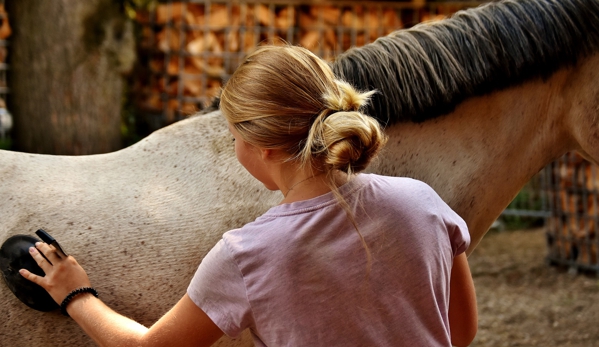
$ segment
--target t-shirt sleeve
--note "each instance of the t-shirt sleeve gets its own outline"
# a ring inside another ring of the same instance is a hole
[[[219,328],[229,337],[238,337],[245,328],[249,327],[252,319],[250,306],[248,301],[244,279],[224,240],[221,239],[205,257],[202,261],[187,290],[188,295],[195,304],[204,311]]]
[[[452,244],[452,248],[454,257],[466,251],[470,244],[471,240],[470,234],[467,226],[464,220],[451,209],[452,215],[446,219],[446,222],[448,229],[449,236]]]
[[[446,207],[446,211],[444,219],[447,227],[449,237],[452,245],[452,249],[454,257],[466,251],[470,244],[471,240],[470,234],[467,226],[465,222],[456,212],[452,210],[449,206],[445,205]]]
[[[443,217],[443,220],[446,226],[451,244],[454,257],[466,251],[470,244],[471,240],[470,234],[466,222],[446,203],[435,193],[438,202],[437,205]]]

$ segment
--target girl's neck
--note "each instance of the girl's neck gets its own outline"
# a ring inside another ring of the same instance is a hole
[[[286,191],[282,189],[281,191],[284,193],[284,198],[281,202],[281,204],[290,203],[314,198],[325,194],[331,192],[331,188],[328,181],[327,176],[324,172],[315,172],[317,173],[306,175],[296,175],[289,185]],[[333,173],[333,182],[334,187],[339,187],[348,181],[347,174],[339,171]]]
[[[292,190],[297,186],[298,186],[303,183],[322,175],[324,173],[320,173],[310,176],[309,176],[306,178],[301,179],[295,183],[294,183],[289,187],[285,193],[283,193],[284,197],[287,197]]]

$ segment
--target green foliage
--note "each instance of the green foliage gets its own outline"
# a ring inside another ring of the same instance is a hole
[[[123,91],[123,95],[121,113],[121,131],[123,147],[127,147],[139,141],[149,134],[148,130],[144,129],[143,118],[133,101],[135,96],[131,89],[134,81],[128,80]],[[135,35],[137,39],[139,35],[139,28],[136,21],[138,12],[150,12],[154,10],[159,0],[111,0],[119,5],[120,9],[126,14],[127,18],[134,23]],[[129,78],[133,78],[135,74],[129,74]]]
[[[151,11],[157,3],[157,0],[113,0],[120,4],[129,18],[134,19],[136,18],[136,13],[141,10],[144,11]]]
[[[506,230],[518,230],[529,229],[533,228],[540,227],[544,224],[544,219],[540,217],[523,216],[501,215],[500,220],[503,224]]]
[[[3,138],[0,138],[0,149],[5,150],[11,150],[12,148],[12,139],[9,137],[7,136]]]
[[[122,110],[121,125],[121,132],[123,148],[128,147],[136,143],[151,134],[152,130],[145,120],[133,106],[129,104],[124,106]]]
[[[511,209],[533,211],[543,211],[543,199],[539,192],[539,187],[536,187],[536,182],[533,181],[523,188],[509,205],[507,209]],[[499,219],[502,223],[505,229],[510,230],[527,229],[542,226],[544,222],[544,217],[527,216],[503,214]]]
[[[141,116],[138,111],[133,102],[134,98],[130,89],[130,81],[125,84],[123,94],[121,110],[121,128],[122,143],[123,147],[128,147],[139,141],[149,134],[149,132],[141,128],[140,120]]]
[[[542,209],[542,201],[540,195],[537,190],[529,186],[525,186],[518,194],[514,199],[509,205],[508,208],[526,209],[530,210],[539,211]]]

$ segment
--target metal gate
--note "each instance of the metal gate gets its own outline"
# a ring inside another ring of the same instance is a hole
[[[527,184],[499,218],[500,223],[513,223],[512,227],[526,227],[535,222],[537,226],[543,225],[548,246],[547,262],[553,265],[567,266],[571,271],[592,272],[599,275],[599,262],[597,258],[597,251],[599,247],[599,240],[597,236],[599,221],[599,167],[587,161],[576,153],[568,153],[546,167]]]
[[[545,225],[548,245],[548,254],[547,258],[550,263],[567,266],[572,270],[590,271],[599,275],[599,262],[597,258],[597,251],[599,247],[599,240],[597,236],[599,221],[599,167],[587,161],[576,153],[568,153],[544,169],[547,177],[546,198],[549,215],[546,219]]]

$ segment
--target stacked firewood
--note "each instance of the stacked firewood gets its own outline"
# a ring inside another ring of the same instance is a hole
[[[254,3],[214,1],[204,3],[176,2],[159,4],[153,12],[138,15],[138,20],[143,29],[142,47],[145,55],[150,55],[147,65],[154,78],[143,82],[144,96],[141,100],[141,108],[165,111],[166,122],[170,123],[182,114],[191,114],[205,106],[219,91],[223,82],[235,69],[244,55],[259,45],[265,43],[287,42],[304,46],[329,61],[336,55],[354,46],[361,46],[404,26],[402,16],[410,11],[410,24],[424,20],[438,19],[444,16],[425,11],[423,0],[415,0],[407,3],[395,4],[358,3],[351,5],[319,4],[313,1],[306,4]]]
[[[6,107],[5,97],[8,92],[6,77],[6,72],[8,68],[6,62],[8,52],[6,40],[8,39],[12,32],[8,16],[3,1],[0,5],[0,139],[3,139],[12,127],[12,118]]]
[[[12,32],[8,16],[3,3],[0,3],[0,41],[4,41],[10,36]],[[7,56],[7,51],[6,46],[2,45],[4,46],[0,46],[0,63],[5,63]]]
[[[595,165],[591,164],[578,154],[570,153],[553,163],[552,182],[552,187],[549,195],[553,202],[553,210],[547,228],[550,257],[568,260],[581,265],[597,265],[597,250],[599,243],[596,231],[599,226],[599,168]]]

